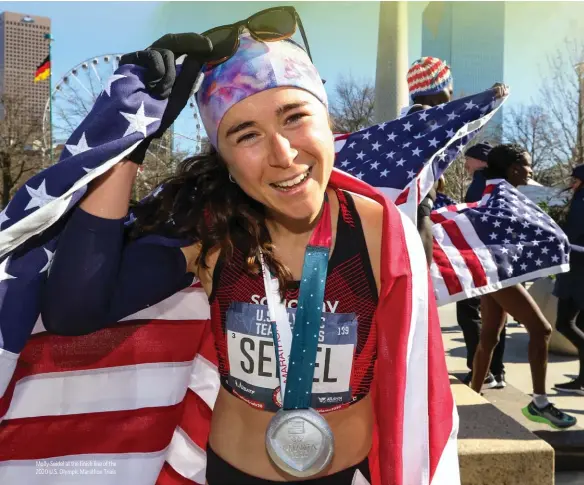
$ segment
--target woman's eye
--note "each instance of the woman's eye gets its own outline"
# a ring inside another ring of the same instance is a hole
[[[288,123],[293,123],[297,122],[302,118],[308,116],[306,113],[296,113],[287,118],[286,121]]]
[[[255,133],[248,133],[242,136],[237,139],[237,143],[254,140],[253,139],[257,136],[256,135]]]

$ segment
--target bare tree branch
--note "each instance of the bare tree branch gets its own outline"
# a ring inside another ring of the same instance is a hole
[[[352,77],[341,76],[335,87],[333,102],[330,109],[331,118],[333,123],[333,131],[338,132],[349,133],[358,131],[374,124],[374,97],[375,91],[373,85],[369,82],[360,84]]]
[[[4,208],[23,180],[23,175],[38,170],[42,165],[41,136],[41,120],[31,119],[29,102],[24,94],[3,93],[0,97],[1,110],[0,115],[0,168],[1,172],[0,201],[0,208]]]

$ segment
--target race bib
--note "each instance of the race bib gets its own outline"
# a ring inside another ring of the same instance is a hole
[[[228,381],[234,392],[254,407],[275,412],[283,405],[280,390],[279,370],[271,324],[267,305],[233,302],[226,313],[226,331],[229,365],[230,369]],[[347,314],[323,312],[321,322],[313,382],[311,406],[316,409],[333,408],[351,401],[350,381],[355,347],[357,340],[357,318],[355,314]],[[293,329],[296,313],[296,308],[287,308],[290,324]]]

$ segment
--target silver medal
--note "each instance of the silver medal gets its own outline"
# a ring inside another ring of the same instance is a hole
[[[266,434],[266,447],[271,460],[281,469],[292,476],[301,477],[309,477],[317,474],[325,468],[331,461],[334,451],[334,439],[333,434],[326,420],[317,412],[313,408],[308,409],[288,410],[279,410],[269,423]]]

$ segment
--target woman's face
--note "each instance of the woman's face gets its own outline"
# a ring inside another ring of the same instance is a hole
[[[253,95],[239,102],[229,109],[219,125],[218,136],[219,151],[236,183],[251,197],[263,204],[273,216],[282,216],[294,220],[312,220],[320,210],[334,162],[334,142],[326,108],[315,96],[301,89],[281,87],[267,90]]]
[[[532,179],[533,172],[531,166],[531,157],[528,152],[524,152],[522,158],[518,162],[514,163],[509,167],[507,175],[507,179],[509,183],[516,187],[522,185],[526,185],[531,177]]]

